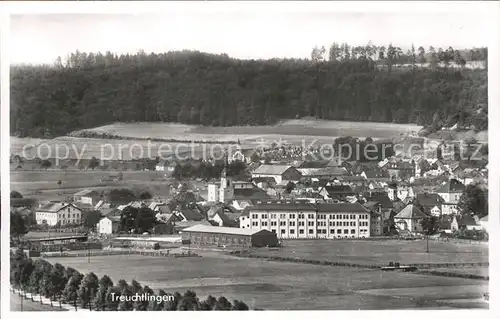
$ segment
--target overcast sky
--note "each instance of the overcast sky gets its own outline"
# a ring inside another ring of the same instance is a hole
[[[67,14],[11,15],[10,63],[52,63],[56,58],[77,50],[89,52],[105,51],[134,53],[141,49],[147,52],[163,52],[174,50],[190,49],[214,53],[225,53],[236,58],[308,58],[312,49],[315,45],[328,47],[333,41],[344,42],[354,45],[365,45],[370,39],[374,44],[387,46],[390,42],[407,50],[413,42],[417,48],[422,44],[427,50],[429,46],[442,47],[466,48],[486,46],[490,37],[487,26],[491,27],[491,22],[472,8],[458,12],[413,13],[409,11],[394,13],[343,13],[310,10],[306,12],[288,12],[253,10],[247,9],[222,12],[209,12],[171,11],[167,14]]]

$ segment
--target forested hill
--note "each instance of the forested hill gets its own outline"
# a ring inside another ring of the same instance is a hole
[[[52,137],[66,134],[71,131],[103,125],[115,122],[152,121],[176,122],[219,126],[272,124],[281,119],[314,116],[325,119],[430,124],[449,124],[474,125],[478,130],[487,128],[487,70],[448,66],[419,67],[414,54],[410,66],[398,67],[395,60],[388,58],[386,66],[366,55],[339,55],[328,62],[318,57],[312,60],[239,60],[220,55],[184,51],[161,54],[140,53],[136,55],[90,54],[80,53],[72,54],[65,66],[60,61],[53,66],[11,66],[11,134],[35,137]]]

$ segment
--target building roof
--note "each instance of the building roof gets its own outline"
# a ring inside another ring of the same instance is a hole
[[[281,175],[287,171],[289,169],[293,167],[290,165],[272,165],[264,164],[257,168],[253,173],[253,174],[272,175]]]
[[[395,217],[395,218],[400,219],[422,219],[426,217],[427,217],[427,215],[421,211],[418,207],[412,204],[409,204],[400,211]]]
[[[459,181],[455,179],[451,179],[439,187],[436,191],[436,193],[462,193],[465,189],[465,185],[463,184]]]
[[[72,204],[82,210],[87,210],[85,211],[93,210],[94,208],[91,204],[78,202],[73,202]]]
[[[248,209],[250,211],[294,211],[292,212],[299,211],[314,211],[317,209],[307,201],[277,200],[273,201],[262,202],[258,202],[253,206],[249,206]]]
[[[348,182],[365,181],[366,181],[366,178],[363,176],[353,176],[347,175],[349,176],[340,176],[336,177],[339,181]]]
[[[459,226],[477,226],[476,220],[475,220],[473,216],[469,215],[465,215],[463,216],[457,220]]]
[[[101,220],[106,218],[113,222],[120,222],[121,220],[121,216],[106,216],[102,218],[101,219]]]
[[[180,210],[180,213],[184,216],[186,220],[191,221],[200,221],[204,219],[204,217],[197,209],[189,208],[184,208]]]
[[[62,202],[50,202],[37,209],[37,211],[44,212],[51,212],[55,213],[59,211],[68,206],[71,206],[79,210],[81,210],[81,209],[71,204]]]
[[[223,234],[234,235],[251,236],[261,232],[265,232],[270,233],[269,231],[262,229],[240,228],[232,227],[219,227],[215,226],[195,225],[181,231],[186,232],[200,232],[204,233]]]
[[[329,162],[328,160],[318,160],[314,161],[305,161],[297,168],[326,168]]]
[[[323,212],[344,213],[365,213],[369,211],[362,205],[358,203],[319,203],[315,205],[318,207],[318,212]]]
[[[225,215],[225,211],[229,211],[230,213],[235,214],[237,213],[237,210],[233,207],[229,205],[219,202],[211,206],[209,210],[207,212],[207,216],[208,218],[212,218],[217,214],[221,212]]]
[[[363,171],[368,179],[385,179],[389,177],[389,176],[386,171],[383,171],[379,169],[369,168],[367,168],[363,170]]]
[[[333,185],[329,186],[325,186],[325,189],[328,193],[331,196],[344,195],[342,196],[354,195],[353,189],[348,185]]]
[[[413,170],[414,168],[414,166],[409,162],[400,161],[398,162],[392,163],[388,163],[385,167],[386,169],[395,170]]]
[[[270,183],[274,183],[277,181],[272,177],[256,177],[251,180],[255,183],[259,183],[263,182]]]
[[[344,167],[340,167],[332,166],[331,167],[317,168],[299,168],[298,170],[303,176],[307,176],[312,177],[312,176],[317,177],[339,176],[343,176],[348,174],[347,170]]]
[[[234,189],[233,199],[238,200],[261,200],[270,199],[271,197],[263,190],[257,187],[252,187],[254,188],[243,188],[239,189],[239,188]]]
[[[416,199],[422,206],[427,207],[432,207],[440,205],[445,202],[443,198],[439,195],[435,193],[419,193],[416,195]]]
[[[74,196],[99,196],[101,195],[97,192],[93,190],[88,189],[84,189],[74,194]]]
[[[186,228],[194,226],[201,225],[210,226],[211,228],[211,223],[206,220],[197,221],[193,221],[189,220],[188,221],[184,221],[176,222],[174,226],[174,228]]]
[[[377,201],[368,201],[362,205],[364,206],[364,207],[368,209],[372,209],[378,205],[379,205],[381,204]]]

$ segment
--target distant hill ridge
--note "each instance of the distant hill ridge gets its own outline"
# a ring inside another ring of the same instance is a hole
[[[67,65],[45,66],[12,66],[11,71],[11,134],[23,137],[52,137],[64,135],[72,131],[91,128],[117,122],[174,122],[211,126],[261,125],[275,124],[281,119],[296,119],[308,116],[331,120],[337,120],[409,123],[426,126],[436,122],[472,125],[479,131],[487,128],[487,70],[460,68],[413,68],[398,71],[394,68],[380,70],[374,60],[361,56],[338,61],[282,60],[237,60],[227,56],[195,52],[171,52],[163,54],[147,54],[125,55],[76,53],[71,55]],[[482,105],[484,112],[477,113],[478,105]]]

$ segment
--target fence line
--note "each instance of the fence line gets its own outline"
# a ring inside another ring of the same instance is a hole
[[[322,265],[337,266],[348,267],[361,268],[378,269],[384,265],[376,264],[360,264],[356,263],[340,262],[323,260],[316,260],[306,259],[298,257],[292,257],[270,256],[260,255],[239,251],[234,252],[230,252],[231,255],[235,255],[241,257],[264,259],[272,261],[287,262],[292,262],[310,264]],[[421,268],[445,268],[468,267],[489,267],[489,263],[478,262],[476,263],[417,263],[407,264],[407,266]]]
[[[53,252],[55,253],[41,253],[41,257],[47,258],[54,257],[82,257],[103,256],[126,255],[138,255],[149,256],[168,257],[172,258],[185,257],[199,257],[199,255],[190,251],[186,252],[178,253],[171,253],[168,251],[160,251],[122,250],[117,251],[103,251],[93,252],[69,253],[65,252],[61,253]]]

